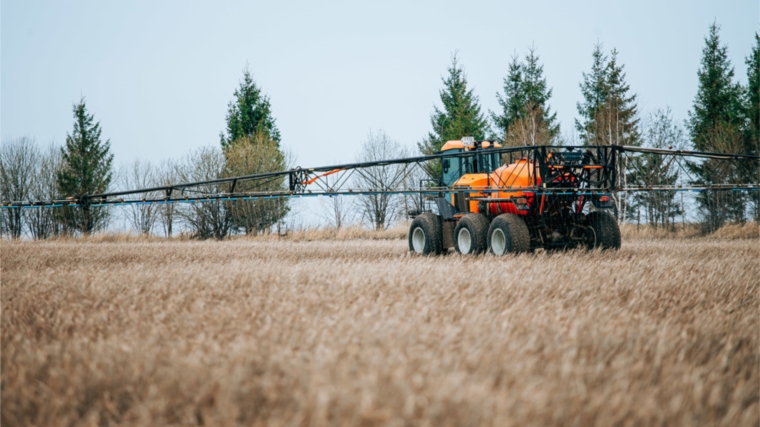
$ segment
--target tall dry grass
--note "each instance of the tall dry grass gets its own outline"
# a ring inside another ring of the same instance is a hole
[[[293,241],[241,239],[223,242],[166,241],[2,243],[1,421],[3,426],[156,425],[273,426],[378,425],[604,426],[695,425],[757,426],[760,412],[759,286],[760,246],[756,240],[626,240],[620,252],[567,252],[502,258],[448,256],[429,258],[408,256],[404,240]]]
[[[624,239],[630,239],[634,238],[643,239],[671,239],[694,238],[725,239],[756,239],[760,238],[760,224],[756,222],[748,222],[743,224],[733,223],[726,224],[717,230],[708,234],[704,234],[700,225],[693,223],[681,225],[676,223],[672,228],[654,227],[647,225],[624,224],[621,228],[621,234]]]

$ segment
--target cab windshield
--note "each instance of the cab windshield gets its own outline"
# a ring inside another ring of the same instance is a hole
[[[446,186],[451,186],[465,174],[478,173],[488,173],[492,172],[501,165],[499,153],[484,153],[472,156],[453,158],[447,158],[442,160],[443,168],[443,184]],[[447,150],[447,153],[463,153],[462,149]]]

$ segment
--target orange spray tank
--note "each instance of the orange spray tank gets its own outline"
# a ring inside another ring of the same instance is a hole
[[[513,201],[507,201],[504,199],[509,199],[516,200],[524,198],[526,203],[521,203],[522,206],[532,206],[535,200],[534,191],[522,191],[541,185],[541,178],[535,175],[536,168],[533,160],[523,159],[518,160],[514,163],[497,168],[490,176],[491,188],[498,191],[490,193],[490,197],[500,201],[493,203],[489,203],[490,213],[494,215],[498,215],[502,213],[509,213],[521,215],[527,214],[527,209],[518,209],[517,203]]]

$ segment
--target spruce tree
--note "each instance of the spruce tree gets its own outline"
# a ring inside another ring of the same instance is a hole
[[[710,27],[702,53],[701,67],[698,72],[698,89],[693,106],[693,110],[688,113],[688,122],[689,132],[695,149],[702,151],[713,151],[716,142],[710,138],[711,133],[720,125],[727,125],[731,127],[739,127],[743,120],[740,103],[741,99],[741,87],[733,81],[734,77],[734,70],[728,58],[728,46],[721,46],[719,35],[719,26],[714,22]]]
[[[576,129],[579,133],[579,137],[582,142],[587,145],[593,145],[597,144],[596,137],[597,133],[596,124],[596,120],[597,113],[602,105],[606,103],[608,92],[609,94],[607,58],[602,51],[603,47],[601,43],[597,43],[592,54],[592,65],[590,73],[582,73],[583,80],[580,85],[580,87],[583,97],[583,103],[577,102],[577,108],[581,119],[575,119],[575,123]]]
[[[432,154],[438,152],[446,141],[460,139],[464,136],[471,136],[478,140],[484,139],[488,128],[486,120],[481,112],[478,97],[474,94],[472,89],[468,89],[466,76],[463,69],[459,65],[456,55],[454,55],[446,78],[442,79],[444,87],[439,93],[443,107],[443,111],[436,106],[431,117],[431,124],[433,129],[423,141],[417,145],[423,154]]]
[[[556,113],[551,112],[548,103],[552,93],[552,89],[548,88],[546,80],[543,74],[543,67],[539,62],[539,58],[533,47],[526,56],[523,64],[519,63],[517,57],[513,57],[508,74],[504,81],[504,92],[503,96],[497,93],[497,98],[502,109],[501,114],[490,113],[498,137],[508,146],[537,145],[544,145],[553,143],[559,133],[559,126],[556,119]]]
[[[75,120],[73,132],[67,135],[65,146],[61,148],[62,158],[62,169],[56,173],[57,188],[61,195],[66,197],[71,196],[78,197],[105,192],[112,181],[112,170],[113,156],[110,152],[110,140],[101,141],[101,131],[100,123],[94,121],[94,115],[88,114],[83,97],[79,103],[72,106]],[[69,226],[85,234],[89,234],[93,231],[103,227],[107,217],[107,212],[104,208],[91,206],[86,198],[80,202],[81,210],[73,211],[68,208],[64,219]]]
[[[595,118],[596,140],[599,145],[633,145],[637,146],[641,144],[641,137],[637,112],[636,94],[629,94],[630,88],[626,82],[623,64],[619,64],[617,58],[618,53],[616,49],[612,49],[606,68],[606,100],[599,107]]]
[[[756,155],[760,153],[760,36],[756,32],[755,37],[755,44],[750,55],[746,59],[748,83],[745,104],[746,117],[749,119],[746,127],[745,142],[745,152]],[[746,171],[743,171],[748,180],[756,182],[760,181],[760,165],[753,161],[754,164],[748,164]],[[754,191],[749,193],[749,198],[753,208],[755,220],[760,222],[760,191]]]
[[[270,102],[268,97],[262,93],[261,89],[254,81],[247,67],[243,70],[243,79],[234,93],[234,99],[229,102],[226,119],[227,125],[226,133],[221,133],[220,138],[223,148],[240,138],[254,138],[258,134],[276,142],[279,148],[280,134],[272,115]]]
[[[526,103],[527,116],[536,118],[541,124],[540,126],[546,129],[551,139],[557,136],[559,129],[556,118],[556,113],[552,113],[548,105],[548,101],[551,97],[552,93],[552,89],[547,86],[546,78],[543,75],[543,66],[539,62],[539,58],[536,53],[535,48],[531,48],[525,58],[523,90]]]
[[[522,116],[525,109],[526,100],[524,96],[522,66],[517,55],[514,55],[510,64],[507,77],[503,79],[503,94],[496,92],[497,100],[501,108],[501,114],[491,113],[491,117],[498,139],[502,141],[507,139],[509,131]]]
[[[760,150],[760,36],[756,32],[755,37],[755,44],[750,55],[746,59],[748,84],[746,96],[746,115],[749,119],[746,148],[746,152],[757,154]]]
[[[608,58],[603,52],[601,44],[596,44],[592,56],[593,60],[590,74],[583,73],[583,80],[580,85],[581,90],[584,100],[576,104],[580,118],[574,121],[582,143],[586,145],[639,145],[641,139],[637,114],[636,94],[629,94],[630,88],[625,79],[624,66],[618,63],[618,53],[616,49],[612,50]]]
[[[743,152],[742,128],[744,124],[744,109],[741,104],[742,87],[734,81],[734,70],[728,58],[728,47],[720,44],[719,25],[712,23],[702,53],[701,67],[698,71],[698,89],[694,101],[693,110],[688,113],[687,125],[693,147],[698,151]],[[728,221],[735,220],[740,222],[744,220],[745,201],[741,198],[732,197],[728,201],[723,192],[702,192],[697,198],[704,220],[704,231],[713,231]],[[723,168],[715,160],[708,160],[700,163],[691,163],[689,167],[694,177],[692,184],[704,185],[729,183],[736,179],[737,171]]]

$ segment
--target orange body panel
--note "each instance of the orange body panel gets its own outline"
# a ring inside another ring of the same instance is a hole
[[[461,190],[469,192],[468,197],[484,197],[488,194],[477,190],[482,190],[490,188],[489,185],[489,176],[484,173],[477,173],[475,174],[465,174],[460,179],[455,182],[453,187],[457,190]],[[478,212],[478,201],[469,201],[469,212]],[[456,195],[455,193],[452,197],[452,204],[456,205],[455,199]]]
[[[541,178],[534,176],[534,162],[526,159],[521,159],[514,163],[500,167],[489,175],[484,173],[463,175],[454,185],[455,190],[469,191],[468,197],[488,197],[501,199],[525,197],[530,206],[534,201],[534,191],[523,192],[537,186],[541,185]],[[518,210],[513,202],[497,202],[488,204],[492,214],[511,213],[523,215],[527,212]],[[469,212],[478,212],[478,201],[470,201]],[[501,190],[493,193],[483,193],[484,189]],[[456,193],[452,197],[452,204],[456,205]]]

